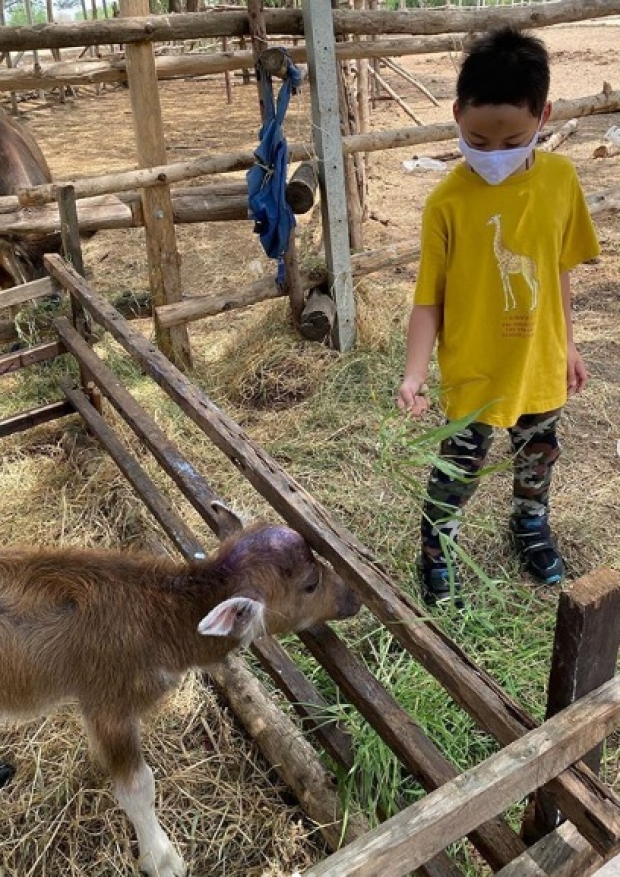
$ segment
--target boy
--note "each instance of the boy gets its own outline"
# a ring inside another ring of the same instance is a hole
[[[454,116],[460,131],[459,143],[464,159],[428,197],[423,216],[421,260],[408,332],[405,373],[396,404],[415,418],[424,414],[430,404],[424,389],[429,361],[437,339],[442,407],[449,421],[475,414],[476,422],[442,443],[440,454],[461,470],[463,477],[453,478],[437,467],[431,472],[422,523],[422,552],[418,560],[423,600],[432,606],[452,599],[461,608],[460,586],[448,545],[457,538],[460,513],[477,486],[476,475],[483,464],[496,427],[508,428],[515,455],[511,533],[525,568],[539,583],[552,584],[561,581],[565,569],[548,524],[548,502],[552,468],[560,453],[555,430],[567,395],[582,391],[587,379],[585,365],[573,342],[569,270],[599,255],[598,243],[573,166],[564,156],[534,151],[538,133],[549,117],[549,57],[542,41],[507,27],[479,37],[463,62],[458,78]]]

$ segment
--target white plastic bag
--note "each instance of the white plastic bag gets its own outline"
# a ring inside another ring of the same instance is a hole
[[[617,146],[620,146],[620,126],[611,126],[604,135],[605,139]]]
[[[405,171],[409,172],[422,171],[436,171],[445,172],[447,169],[447,164],[442,161],[428,157],[424,156],[403,161],[402,165]]]

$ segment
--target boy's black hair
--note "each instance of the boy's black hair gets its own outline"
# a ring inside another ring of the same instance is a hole
[[[550,69],[548,52],[543,42],[537,38],[520,32],[509,26],[486,33],[477,39],[471,47],[461,67],[457,82],[457,101],[461,107],[472,106],[510,104],[516,106],[527,106],[533,116],[540,117],[547,100],[550,82]]]

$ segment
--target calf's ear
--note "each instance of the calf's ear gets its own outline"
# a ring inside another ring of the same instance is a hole
[[[203,635],[216,636],[231,636],[243,641],[254,638],[263,627],[264,609],[264,603],[247,597],[233,597],[224,601],[217,606],[202,619],[198,626],[198,632]]]

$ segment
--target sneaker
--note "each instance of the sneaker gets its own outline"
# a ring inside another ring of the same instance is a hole
[[[464,608],[464,603],[461,593],[461,585],[456,569],[452,570],[452,582],[451,578],[451,571],[445,566],[428,563],[421,554],[417,560],[416,565],[421,588],[422,599],[427,606],[432,607],[452,605],[456,609],[460,610]]]
[[[512,517],[510,521],[510,530],[522,563],[526,571],[539,582],[548,585],[559,583],[565,576],[565,565],[554,541],[546,516],[536,517]]]

